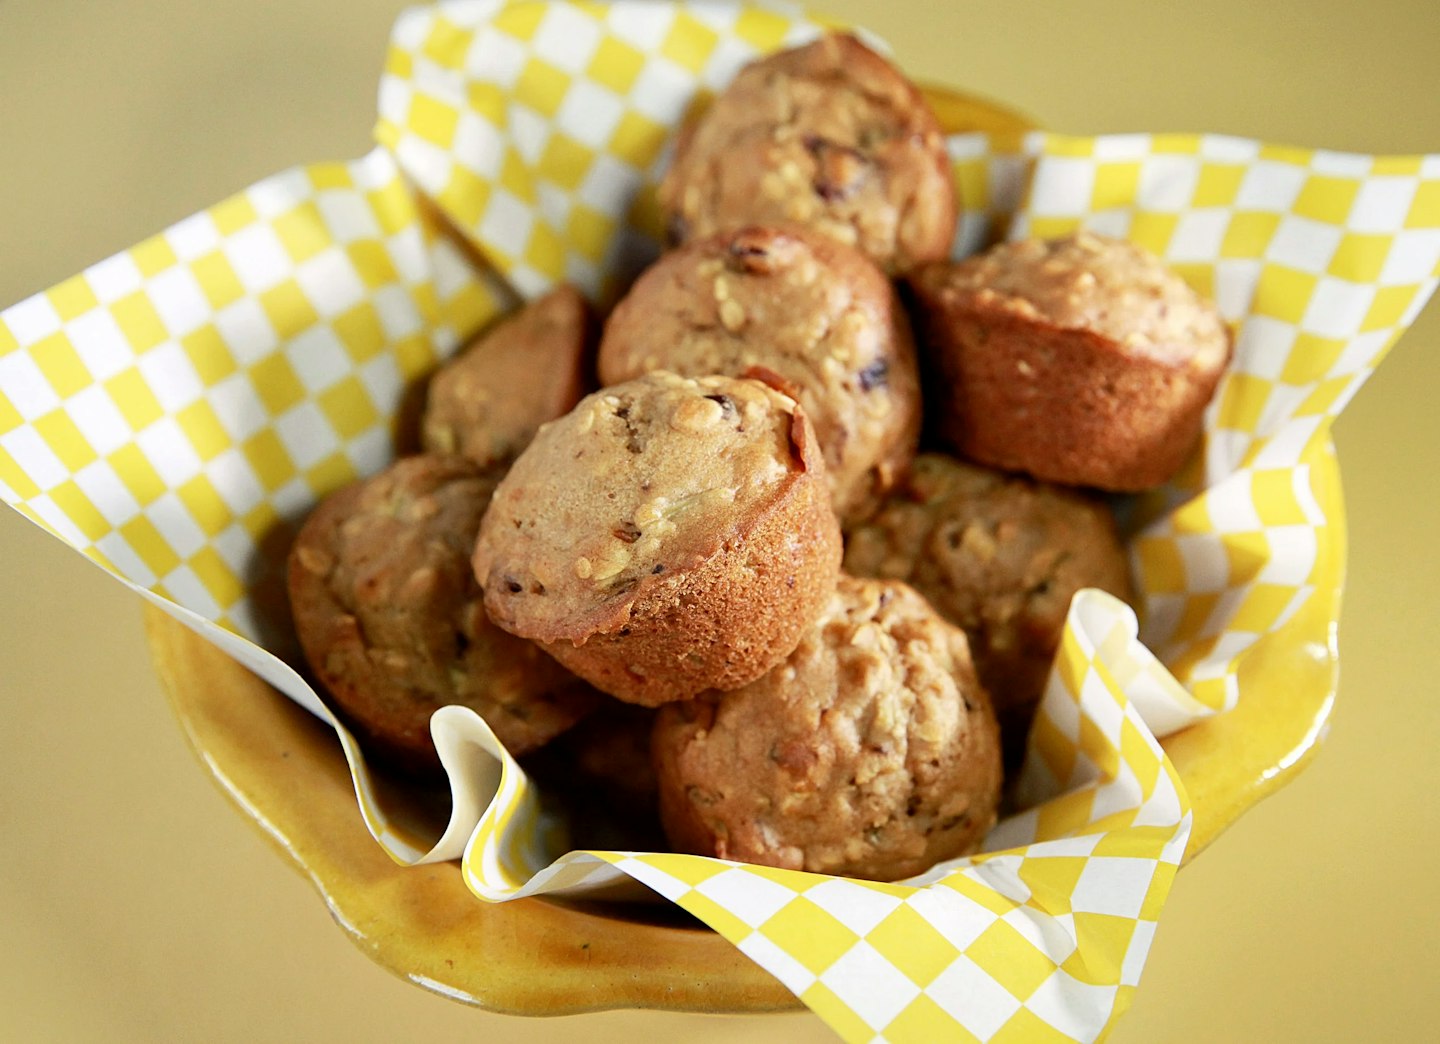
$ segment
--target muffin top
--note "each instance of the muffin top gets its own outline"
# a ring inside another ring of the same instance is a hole
[[[985,253],[957,263],[928,266],[914,277],[924,292],[946,296],[1022,318],[1042,321],[1061,328],[1089,330],[1111,339],[1128,354],[1173,364],[1188,362],[1203,370],[1223,366],[1229,351],[1228,332],[1216,310],[1152,253],[1130,242],[1083,230],[1073,236],[1050,240],[1029,239],[1000,244]]]
[[[662,816],[673,842],[688,850],[781,867],[886,880],[911,876],[977,845],[994,822],[1001,779],[998,734],[988,698],[976,680],[963,633],[939,618],[924,600],[904,584],[842,577],[822,616],[785,663],[743,688],[663,708],[652,741],[661,788]]]
[[[309,516],[292,549],[288,573],[293,615],[306,657],[343,710],[379,742],[419,761],[435,758],[428,731],[429,714],[444,704],[465,704],[479,712],[511,752],[522,753],[548,741],[590,709],[596,693],[529,644],[500,630],[488,621],[469,564],[470,549],[500,474],[454,456],[423,455],[400,460],[377,475],[332,494]]]
[[[1073,595],[1083,587],[1099,587],[1127,600],[1130,596],[1127,561],[1110,510],[1102,500],[1082,492],[970,464],[939,454],[921,454],[902,487],[872,520],[850,532],[844,567],[853,574],[897,579],[913,585],[946,619],[967,631],[978,671],[998,710],[1032,706],[1040,697]]]
[[[729,542],[742,538],[809,468],[824,468],[794,400],[759,381],[715,376],[691,379],[660,371],[588,395],[570,414],[544,426],[501,483],[481,528],[472,561],[492,618],[511,631],[543,642],[574,641],[622,627],[637,596],[707,561]]]
[[[942,130],[920,92],[891,64],[850,35],[831,34],[805,46],[783,51],[745,67],[695,124],[682,130],[674,163],[660,187],[660,201],[679,240],[755,223],[798,222],[862,250],[889,273],[946,256],[956,227],[956,204]]]
[[[439,369],[430,382],[422,428],[422,445],[431,453],[458,453],[482,465],[513,460],[532,438],[541,424],[569,411],[585,392],[594,324],[586,301],[574,287],[563,285],[504,318],[460,354]]]
[[[908,463],[918,438],[921,404],[913,340],[906,315],[889,280],[861,253],[807,230],[752,227],[698,239],[668,253],[644,273],[607,321],[599,352],[601,382],[623,381],[658,368],[689,375],[739,374],[756,365],[783,377],[812,421],[826,461],[834,507],[842,517],[867,513]]]

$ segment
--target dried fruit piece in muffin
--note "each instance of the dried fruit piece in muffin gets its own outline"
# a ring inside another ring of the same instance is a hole
[[[463,704],[477,710],[512,754],[533,750],[570,726],[593,707],[600,696],[534,646],[499,629],[488,621],[468,562],[476,533],[500,474],[454,456],[423,455],[400,460],[376,476],[351,485],[326,498],[305,522],[289,554],[288,583],[295,624],[305,656],[341,713],[373,751],[413,771],[434,772],[440,767],[429,733],[429,716],[442,705]]]
[[[585,298],[574,287],[563,285],[504,318],[436,372],[429,384],[421,437],[424,448],[431,453],[458,453],[482,465],[513,460],[532,438],[541,424],[569,412],[585,393],[589,379],[596,325]]]
[[[825,458],[833,505],[843,522],[869,514],[913,458],[919,435],[921,403],[914,343],[907,316],[891,283],[863,254],[807,230],[752,227],[699,239],[668,253],[644,273],[608,319],[600,345],[598,367],[602,384],[618,383],[659,368],[693,377],[712,373],[737,375],[757,365],[776,373],[790,385],[813,424]]]
[[[842,577],[821,618],[783,664],[744,688],[662,708],[651,743],[660,787],[661,818],[668,836],[678,850],[786,868],[882,880],[913,877],[940,861],[972,851],[994,824],[1001,783],[998,731],[988,698],[976,678],[963,632],[941,619],[921,597],[902,583]]]
[[[943,132],[921,93],[890,63],[850,35],[832,33],[807,45],[774,54],[746,66],[694,124],[683,129],[673,164],[661,184],[658,197],[678,240],[752,224],[799,223],[860,249],[889,273],[903,272],[920,263],[947,257],[957,220],[956,202]]]
[[[1000,723],[1009,765],[1019,763],[1032,714],[1042,695],[1072,597],[1080,588],[1098,587],[1128,601],[1131,597],[1128,564],[1110,509],[1102,500],[1080,491],[1003,473],[938,454],[921,454],[904,484],[873,519],[850,532],[843,567],[854,575],[897,579],[912,585],[945,619],[965,629],[980,679],[991,696]]]
[[[569,415],[544,427],[501,483],[480,531],[473,562],[491,619],[513,633],[537,641],[574,672],[621,699],[649,706],[689,697],[706,688],[733,688],[754,679],[788,655],[830,591],[839,567],[840,537],[811,424],[793,399],[758,381],[715,376],[690,379],[659,371],[590,395]]]
[[[1066,239],[1007,242],[966,261],[928,266],[911,277],[919,312],[918,327],[926,357],[937,373],[932,413],[939,435],[962,454],[980,462],[1061,483],[1132,492],[1164,483],[1182,466],[1201,433],[1203,413],[1228,362],[1231,349],[1229,333],[1215,309],[1153,255],[1134,244],[1084,231]]]

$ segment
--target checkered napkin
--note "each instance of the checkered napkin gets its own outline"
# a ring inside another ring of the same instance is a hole
[[[1129,523],[1140,613],[1095,590],[1076,596],[1020,781],[1027,811],[998,824],[982,855],[950,862],[909,883],[877,884],[671,854],[558,851],[525,776],[473,712],[445,707],[431,724],[454,795],[451,819],[440,839],[413,837],[390,820],[357,747],[296,672],[279,568],[292,529],[324,494],[389,462],[408,392],[487,320],[563,278],[606,298],[657,251],[654,190],[675,126],[699,95],[721,88],[749,58],[814,36],[824,23],[789,9],[711,4],[466,2],[409,11],[396,24],[380,91],[379,148],[361,160],[283,172],[0,314],[0,497],[337,727],[369,829],[398,862],[456,858],[482,900],[642,885],[692,912],[770,971],[848,1040],[1095,1039],[1126,1008],[1192,823],[1187,795],[1156,739],[1271,684],[1274,651],[1300,647],[1330,658],[1343,566],[1343,517],[1329,425],[1433,291],[1440,271],[1440,157],[1381,158],[1275,147],[1219,136],[952,136],[949,147],[964,206],[957,255],[1003,236],[1056,235],[1082,226],[1127,237],[1155,251],[1216,302],[1237,333],[1236,359],[1208,413],[1204,449],[1171,485],[1137,501]]]

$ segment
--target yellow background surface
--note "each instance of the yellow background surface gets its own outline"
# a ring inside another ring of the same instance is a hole
[[[139,599],[13,512],[0,511],[0,1040],[555,1040],[827,1040],[830,1034],[810,1015],[742,1019],[624,1012],[538,1022],[480,1013],[423,992],[381,971],[346,941],[306,882],[286,867],[208,781],[169,715],[141,638]],[[1435,651],[1440,633],[1440,484],[1432,468],[1440,440],[1440,308],[1433,302],[1336,426],[1351,528],[1350,578],[1340,630],[1342,681],[1332,734],[1317,763],[1295,784],[1259,807],[1179,876],[1134,1009],[1114,1037],[1119,1041],[1415,1039],[1434,1017],[1432,957],[1440,950],[1440,900],[1434,887],[1440,722]],[[297,0],[220,6],[181,0],[96,4],[59,0],[0,2],[0,305],[12,303],[282,167],[366,152],[384,43],[399,0]],[[1159,4],[1130,0],[1074,5],[833,2],[824,9],[880,31],[911,74],[1008,100],[1059,132],[1212,131],[1354,152],[1440,152],[1440,10],[1430,1]]]

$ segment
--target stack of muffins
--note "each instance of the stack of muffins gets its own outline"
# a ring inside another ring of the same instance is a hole
[[[418,775],[438,771],[427,721],[445,703],[471,705],[516,756],[547,747],[552,779],[661,826],[674,849],[788,868],[885,880],[906,878],[977,847],[996,819],[1005,768],[1017,763],[1075,591],[1088,586],[1130,597],[1126,560],[1104,492],[1133,492],[1165,482],[1189,457],[1231,345],[1216,311],[1146,252],[1087,232],[1061,241],[1008,243],[959,263],[948,259],[958,214],[943,134],[922,96],[896,69],[853,37],[835,34],[751,64],[682,135],[659,195],[675,242],[616,305],[599,334],[581,295],[563,287],[497,325],[434,376],[422,426],[425,451],[327,499],[305,524],[290,557],[290,589],[304,654],[340,712],[376,756]]]

